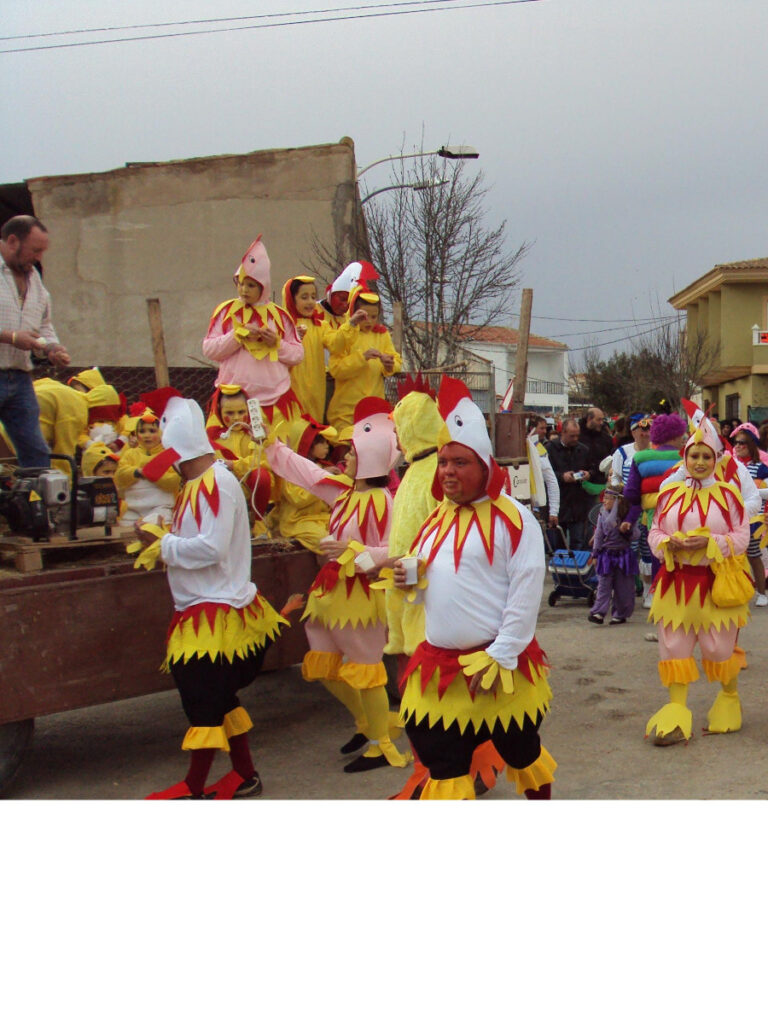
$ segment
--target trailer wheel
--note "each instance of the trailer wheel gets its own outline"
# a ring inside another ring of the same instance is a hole
[[[552,591],[548,597],[548,603],[550,607],[554,607],[556,605],[558,598],[556,591]]]
[[[0,793],[11,783],[18,771],[27,749],[31,743],[34,730],[34,719],[30,718],[22,721],[0,725]]]

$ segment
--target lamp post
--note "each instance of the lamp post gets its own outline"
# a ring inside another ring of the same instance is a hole
[[[469,146],[443,146],[439,150],[409,154],[391,155],[377,160],[357,171],[358,181],[369,169],[386,162],[418,158],[428,156],[439,156],[445,159],[457,160],[478,159],[480,153]]]
[[[447,179],[443,179],[436,181],[419,181],[412,183],[405,183],[388,185],[375,190],[361,199],[361,206],[365,204],[368,200],[381,193],[392,190],[407,189],[414,191],[419,191],[441,187],[448,183]]]

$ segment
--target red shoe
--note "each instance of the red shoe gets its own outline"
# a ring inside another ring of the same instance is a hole
[[[196,796],[191,791],[185,781],[181,781],[165,790],[152,793],[145,798],[148,800],[164,800],[187,799],[203,799],[203,794]]]
[[[263,789],[261,781],[257,773],[247,780],[242,777],[238,772],[232,770],[210,786],[205,789],[205,795],[217,799],[229,799],[256,796],[260,795]]]

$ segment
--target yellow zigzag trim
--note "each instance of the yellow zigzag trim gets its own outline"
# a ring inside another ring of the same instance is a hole
[[[166,660],[162,668],[168,672],[170,663],[182,660],[186,662],[195,657],[210,657],[213,661],[219,654],[231,663],[236,656],[243,658],[263,645],[267,637],[272,639],[278,635],[280,625],[291,625],[259,594],[262,606],[262,614],[258,617],[246,614],[244,623],[238,610],[230,607],[217,609],[212,630],[205,614],[201,615],[196,634],[192,619],[185,619],[174,628],[168,640]]]
[[[353,580],[351,595],[347,598],[347,587],[345,578],[341,575],[339,580],[330,592],[325,594],[309,593],[306,608],[302,618],[317,622],[328,628],[342,627],[347,625],[358,626],[367,626],[386,622],[385,595],[380,591],[366,594],[363,585],[357,577]]]
[[[733,608],[721,608],[715,605],[708,592],[704,597],[704,603],[700,604],[700,597],[696,594],[689,604],[679,604],[675,596],[674,587],[670,587],[662,597],[658,586],[653,597],[652,605],[648,617],[649,621],[685,631],[714,628],[718,630],[727,629],[733,624],[740,628],[746,625],[749,618],[749,610],[747,605],[738,606]]]
[[[427,718],[430,729],[440,722],[446,729],[456,720],[463,735],[470,722],[476,732],[485,722],[491,729],[499,722],[505,730],[513,718],[521,728],[526,715],[535,724],[539,713],[546,714],[552,695],[545,670],[533,668],[533,684],[518,670],[513,670],[514,694],[501,691],[494,694],[478,691],[472,700],[465,677],[462,672],[450,683],[442,697],[438,697],[439,670],[435,672],[422,695],[421,688],[421,668],[417,668],[407,679],[401,703],[401,720],[405,722],[413,716],[416,724]]]

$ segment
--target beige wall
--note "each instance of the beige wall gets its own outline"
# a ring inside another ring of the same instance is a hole
[[[153,365],[146,299],[160,298],[168,365],[194,366],[201,357],[201,343],[214,307],[235,294],[232,278],[249,243],[261,232],[271,260],[273,296],[279,303],[285,279],[309,271],[318,262],[312,251],[313,231],[328,249],[344,254],[347,261],[361,256],[350,247],[353,219],[362,216],[356,199],[354,147],[350,139],[337,144],[128,167],[97,174],[32,179],[28,183],[36,213],[50,230],[51,244],[44,261],[45,283],[52,295],[54,323],[75,364]],[[317,281],[321,295],[327,282]]]
[[[724,365],[745,365],[753,363],[755,353],[752,342],[752,324],[762,325],[766,289],[765,285],[726,285],[722,287],[721,322],[721,334],[723,345],[723,357],[722,361]]]

